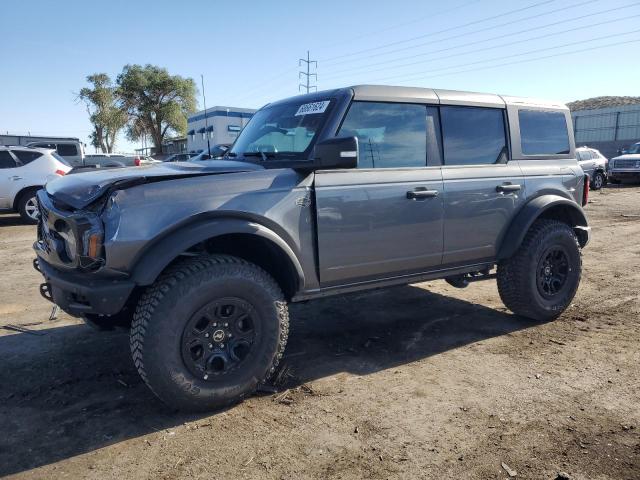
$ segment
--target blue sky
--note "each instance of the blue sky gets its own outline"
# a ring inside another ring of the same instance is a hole
[[[640,47],[640,2],[632,0],[452,0],[448,2],[411,0],[377,1],[213,1],[168,2],[157,0],[93,2],[4,0],[0,58],[0,132],[77,136],[86,141],[91,128],[84,106],[73,101],[89,73],[104,72],[115,78],[126,63],[155,64],[168,68],[169,72],[198,79],[204,74],[208,105],[259,107],[270,100],[298,94],[298,59],[311,50],[311,58],[318,60],[318,89],[362,83],[394,84],[490,92],[568,101],[602,95],[640,95],[640,66],[637,53]],[[138,146],[120,139],[119,150],[129,151]]]

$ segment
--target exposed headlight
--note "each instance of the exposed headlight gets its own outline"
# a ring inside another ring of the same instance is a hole
[[[77,245],[75,236],[71,230],[67,228],[68,229],[62,230],[57,232],[60,237],[64,240],[64,245],[65,253],[70,263],[76,259],[77,252]]]

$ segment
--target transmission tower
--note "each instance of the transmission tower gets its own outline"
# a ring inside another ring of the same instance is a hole
[[[317,82],[317,73],[311,73],[310,70],[311,64],[313,64],[317,71],[317,61],[310,60],[310,55],[308,50],[307,52],[307,59],[302,59],[304,58],[299,59],[299,67],[306,63],[306,71],[299,71],[299,79],[305,76],[305,83],[299,83],[299,91],[304,88],[308,94],[312,88],[317,92],[317,85],[310,85],[310,77],[314,77]]]

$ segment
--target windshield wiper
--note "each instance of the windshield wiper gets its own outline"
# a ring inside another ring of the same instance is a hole
[[[263,161],[265,161],[269,158],[275,158],[276,154],[276,152],[267,152],[259,151],[257,152],[245,152],[244,151],[243,156],[247,157],[254,156],[259,156],[261,157]]]

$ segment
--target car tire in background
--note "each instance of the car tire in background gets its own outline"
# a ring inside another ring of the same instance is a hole
[[[602,172],[598,171],[599,172],[595,172],[591,183],[591,188],[594,190],[600,190],[606,183],[606,178]]]
[[[21,193],[17,201],[17,210],[24,222],[31,224],[37,224],[39,217],[36,194],[40,187],[36,188],[31,188]]]
[[[539,219],[533,223],[516,253],[510,258],[499,263],[497,271],[497,283],[500,297],[507,308],[518,315],[539,321],[550,321],[558,317],[570,304],[579,286],[581,274],[581,253],[577,238],[572,228],[565,223],[550,219]]]
[[[220,408],[237,402],[251,394],[274,373],[286,345],[289,326],[288,310],[283,294],[274,279],[259,267],[236,257],[225,255],[191,257],[172,266],[141,296],[134,314],[130,337],[130,344],[134,363],[144,381],[161,400],[170,406],[185,411],[203,411]]]

